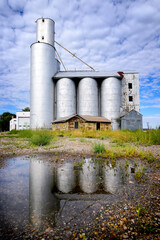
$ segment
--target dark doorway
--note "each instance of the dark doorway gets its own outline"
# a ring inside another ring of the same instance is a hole
[[[96,128],[96,130],[100,130],[100,123],[98,121]]]

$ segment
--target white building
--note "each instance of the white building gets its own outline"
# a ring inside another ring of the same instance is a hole
[[[12,118],[10,121],[10,131],[14,129],[17,130],[29,129],[30,127],[30,112],[28,111],[17,111],[16,114],[16,118]]]

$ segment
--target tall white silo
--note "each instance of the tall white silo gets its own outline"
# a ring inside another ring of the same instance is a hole
[[[52,78],[57,71],[58,67],[57,60],[55,59],[54,40],[54,21],[48,18],[40,18],[36,21],[37,25],[37,42],[31,45],[31,70],[30,93],[30,108],[31,113],[30,118],[30,125],[32,129],[39,128],[52,128],[52,122],[54,119],[54,84]]]
[[[110,77],[103,80],[101,86],[101,116],[105,117],[110,120],[111,120],[113,130],[117,130],[120,126],[119,125],[120,120],[120,116],[121,98],[121,80],[117,79],[119,78],[111,77]]]
[[[59,118],[68,116],[72,115],[76,113],[76,89],[74,81],[69,78],[63,78],[59,79],[56,85],[56,87],[57,111],[56,118],[59,119]]]
[[[77,111],[79,115],[83,115],[98,116],[98,85],[96,80],[92,78],[85,78],[81,79],[78,85],[78,95],[77,100],[78,98],[77,105]]]

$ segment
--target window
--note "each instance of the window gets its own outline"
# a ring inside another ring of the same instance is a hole
[[[44,36],[42,36],[42,40],[44,40]]]
[[[75,129],[78,129],[78,123],[79,122],[75,121]]]
[[[132,89],[132,83],[128,83],[128,89]]]
[[[129,96],[129,102],[132,102],[133,100],[133,96]]]
[[[44,22],[44,19],[42,19],[42,22]]]
[[[96,125],[96,130],[100,130],[100,124],[99,121]]]

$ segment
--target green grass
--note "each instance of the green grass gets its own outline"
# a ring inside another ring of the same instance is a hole
[[[125,159],[136,158],[140,158],[142,160],[147,160],[149,164],[150,163],[153,163],[155,159],[154,158],[153,154],[149,151],[145,151],[137,148],[134,146],[127,145],[124,147],[125,146],[121,147],[114,148],[116,147],[110,148],[109,147],[105,149],[105,152],[96,152],[99,158],[100,157],[101,157],[112,160],[113,159],[123,158]],[[126,164],[127,166],[127,161]]]
[[[38,130],[34,130],[28,129],[30,130],[13,130],[10,132],[8,132],[8,135],[12,135],[12,134],[20,136],[18,137],[31,138],[33,134],[34,133],[38,131],[49,131],[51,136],[61,137],[65,137],[78,138],[76,137],[83,138],[95,138],[103,140],[104,139],[109,139],[114,143],[119,146],[124,146],[125,143],[133,143],[139,145],[139,144],[144,145],[160,145],[160,129],[149,130],[145,131],[139,130],[132,131],[128,130],[119,130],[113,131],[109,130],[105,131],[95,131],[89,130],[91,131],[83,130],[64,131]]]
[[[31,141],[32,144],[38,146],[43,146],[48,145],[51,141],[52,137],[50,133],[48,132],[50,131],[46,131],[42,130],[41,131],[37,131],[32,134]]]
[[[93,152],[96,153],[105,153],[106,151],[106,149],[103,143],[97,142],[93,144]]]

